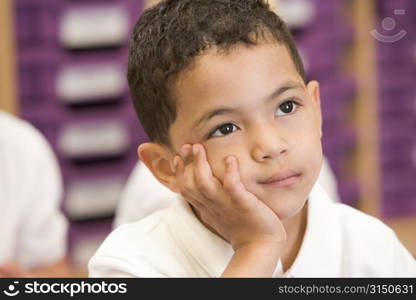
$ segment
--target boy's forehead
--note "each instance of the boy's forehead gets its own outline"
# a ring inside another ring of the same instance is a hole
[[[303,81],[296,68],[286,47],[276,43],[269,43],[248,47],[243,45],[237,46],[226,52],[210,49],[195,59],[191,67],[179,75],[175,84],[174,91],[178,113],[184,110],[191,110],[193,115],[207,106],[219,104],[225,104],[233,98],[245,97],[248,93],[254,97],[262,97],[278,87],[288,82],[297,82],[303,85]]]
[[[282,66],[287,68],[292,66],[294,72],[298,72],[286,46],[276,42],[261,42],[260,44],[254,45],[237,44],[226,49],[224,49],[214,46],[206,50],[195,57],[189,67],[182,71],[178,79],[190,79],[188,77],[207,75],[209,70],[216,72],[223,66],[230,66],[244,62],[248,63],[252,61],[260,64],[265,62],[269,65],[273,65],[276,67]]]

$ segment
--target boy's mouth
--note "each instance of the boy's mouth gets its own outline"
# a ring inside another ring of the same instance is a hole
[[[274,174],[265,180],[258,183],[266,185],[270,186],[279,187],[280,187],[292,185],[298,181],[301,175],[302,174],[298,172],[290,169],[286,169],[278,172]]]

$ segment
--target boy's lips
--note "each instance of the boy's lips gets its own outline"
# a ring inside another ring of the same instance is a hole
[[[298,181],[299,177],[300,177],[301,173],[290,169],[285,169],[274,174],[267,179],[258,183],[263,184],[264,184],[276,186],[278,187],[290,185]]]

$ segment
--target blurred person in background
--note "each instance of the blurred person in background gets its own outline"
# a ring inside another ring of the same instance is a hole
[[[71,273],[66,257],[67,240],[67,221],[60,210],[60,203],[62,199],[62,184],[60,171],[54,153],[44,137],[32,125],[0,110],[0,210],[2,214],[0,221],[0,277],[68,277]]]
[[[121,198],[116,213],[113,225],[114,228],[124,224],[137,221],[149,215],[154,212],[167,207],[172,203],[175,198],[181,196],[174,193],[157,181],[157,180],[150,171],[140,160],[136,165],[129,177],[122,193]],[[333,201],[340,202],[340,198],[337,189],[337,185],[336,178],[326,158],[324,157],[321,170],[318,179],[319,182]]]

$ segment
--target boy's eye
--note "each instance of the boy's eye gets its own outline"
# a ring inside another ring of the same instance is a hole
[[[295,101],[291,100],[283,103],[279,106],[277,111],[276,114],[277,115],[279,116],[291,113],[295,109],[298,104]],[[279,112],[280,111],[282,112]]]
[[[231,123],[226,123],[228,124],[224,124],[216,128],[209,136],[210,137],[218,137],[230,134],[231,133],[238,128],[237,126]]]

